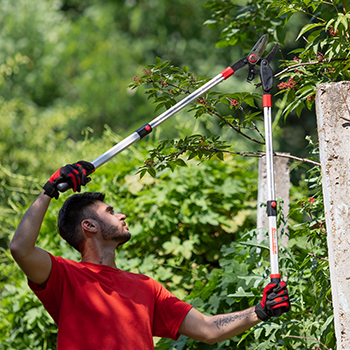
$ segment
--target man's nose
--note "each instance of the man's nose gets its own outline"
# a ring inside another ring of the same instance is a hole
[[[126,219],[126,215],[121,213],[117,213],[116,215],[119,220],[125,220]]]

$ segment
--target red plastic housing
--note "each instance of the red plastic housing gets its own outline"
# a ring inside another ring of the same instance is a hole
[[[233,74],[234,74],[234,70],[230,67],[228,67],[223,71],[221,73],[225,79],[226,79]]]
[[[271,107],[272,105],[271,99],[271,95],[269,94],[264,94],[263,97],[263,107]]]

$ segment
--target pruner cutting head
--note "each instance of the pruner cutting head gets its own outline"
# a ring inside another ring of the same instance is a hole
[[[272,88],[273,76],[272,69],[269,65],[276,54],[278,50],[278,44],[275,45],[271,52],[266,55],[266,57],[262,57],[264,53],[268,43],[269,34],[265,34],[259,39],[252,49],[249,54],[231,66],[229,67],[231,74],[242,68],[247,65],[249,66],[248,72],[247,81],[250,82],[257,76],[261,76],[261,84],[256,85],[258,86],[262,85],[264,91],[268,91]],[[256,65],[260,66],[260,70],[255,68]]]
[[[266,48],[268,40],[268,36],[267,34],[262,37],[259,40],[247,57],[248,61],[249,70],[248,72],[247,81],[250,82],[258,75],[259,75],[261,79],[261,83],[256,85],[257,87],[262,85],[264,92],[270,91],[273,85],[273,73],[270,64],[273,59],[278,51],[279,46],[277,43],[270,52],[264,58],[262,56]],[[261,69],[256,69],[254,65],[259,65]]]
[[[249,62],[249,64],[254,65],[260,60],[264,53],[268,43],[268,38],[269,38],[268,34],[266,34],[262,36],[254,46],[250,53],[249,53],[247,57]]]
[[[265,34],[259,39],[252,49],[249,54],[231,66],[231,67],[234,73],[235,72],[243,67],[247,65],[249,66],[248,80],[250,81],[255,77],[256,73],[254,69],[254,66],[259,63],[268,43],[268,34]]]
[[[251,51],[247,56],[249,69],[247,79],[248,82],[252,81],[255,77],[257,75],[259,75],[259,71],[255,69],[255,65],[259,65],[261,61],[261,59],[265,51],[266,47],[268,43],[268,39],[269,37],[267,33],[260,38]]]

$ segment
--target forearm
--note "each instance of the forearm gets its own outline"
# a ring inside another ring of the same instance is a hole
[[[213,316],[206,316],[194,308],[191,309],[180,326],[179,333],[189,337],[209,344],[213,344],[233,337],[243,332],[262,321],[257,316],[255,312],[255,307],[252,307],[245,310],[237,312]]]
[[[35,244],[46,212],[50,203],[51,199],[50,197],[44,194],[43,190],[33,203],[28,209],[21,220],[20,223],[12,240],[10,246],[11,251],[13,255],[22,256],[26,255],[35,248]]]
[[[214,344],[218,342],[226,340],[244,332],[259,323],[262,319],[266,321],[272,314],[272,306],[274,309],[279,308],[279,316],[284,312],[288,312],[290,308],[288,293],[285,281],[277,284],[269,284],[264,288],[263,299],[259,304],[242,311],[212,316],[208,316],[200,312],[194,308],[190,310],[182,322],[178,332],[191,338],[210,344]]]
[[[257,315],[255,312],[255,306],[248,309],[241,311],[227,314],[219,315],[214,316],[210,317],[209,326],[211,329],[210,333],[212,340],[214,343],[229,339],[235,336],[244,332],[257,324],[262,321],[257,317]]]

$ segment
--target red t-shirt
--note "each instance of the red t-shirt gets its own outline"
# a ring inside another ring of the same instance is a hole
[[[159,283],[144,275],[127,272],[107,266],[90,263],[77,262],[50,255],[52,262],[52,270],[48,281],[44,290],[29,280],[29,286],[41,301],[58,326],[57,350],[113,350],[154,349],[152,336],[165,337],[175,339],[179,337],[178,330],[183,320],[192,306],[178,299]]]

